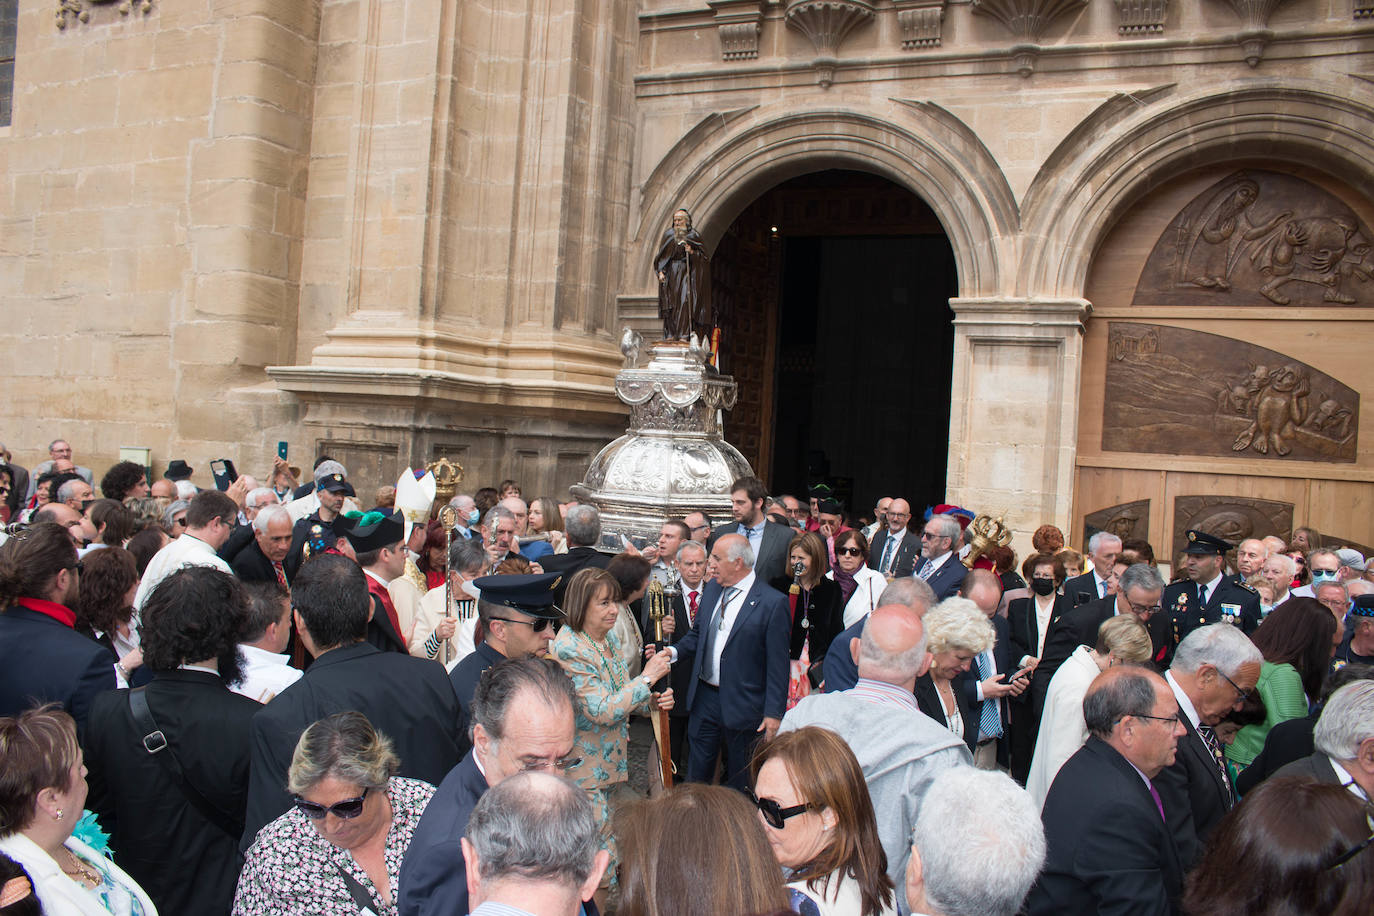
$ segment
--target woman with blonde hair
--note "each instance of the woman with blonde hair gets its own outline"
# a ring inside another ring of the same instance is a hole
[[[887,874],[887,859],[878,836],[875,814],[861,768],[848,745],[835,732],[819,727],[810,726],[781,733],[761,747],[752,761],[753,796],[770,845],[793,893],[794,905],[813,906],[820,916],[888,916],[896,912],[894,883]]]
[[[1104,621],[1099,628],[1094,648],[1079,645],[1055,672],[1049,685],[1026,787],[1038,806],[1042,805],[1058,770],[1086,741],[1088,736],[1082,706],[1088,687],[1101,672],[1119,664],[1143,664],[1151,658],[1152,644],[1148,631],[1133,614],[1121,614]]]
[[[627,810],[619,828],[622,851],[619,916],[719,916],[723,914],[769,913],[788,909],[788,894],[755,807],[740,793],[725,786],[683,784],[655,799],[638,802]]]
[[[915,690],[918,706],[924,713],[962,738],[972,753],[976,745],[979,723],[975,708],[969,703],[964,693],[954,688],[952,682],[960,673],[968,671],[974,658],[992,646],[995,640],[995,628],[978,606],[968,599],[953,597],[941,602],[924,616],[923,622],[928,638],[928,650],[932,657],[929,671],[917,679]]]

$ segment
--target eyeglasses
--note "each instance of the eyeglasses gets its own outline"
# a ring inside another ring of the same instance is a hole
[[[533,632],[539,633],[548,629],[554,622],[548,618],[537,618],[533,620],[526,620],[496,617],[492,617],[491,620],[498,621],[523,624],[531,626]]]
[[[922,531],[921,536],[922,540],[931,540],[948,537],[940,534],[927,531]]]
[[[1161,605],[1157,604],[1149,606],[1138,605],[1128,599],[1127,603],[1132,611],[1139,615],[1150,616],[1162,610]]]
[[[889,519],[901,519],[910,517],[910,513],[902,512],[893,512],[889,510],[886,514]]]
[[[357,797],[346,799],[329,806],[325,806],[305,799],[296,795],[293,800],[294,806],[298,809],[308,818],[314,820],[321,820],[331,813],[341,819],[352,819],[358,817],[362,812],[366,796],[370,790],[364,787],[363,793]]]
[[[1161,717],[1143,714],[1135,714],[1134,718],[1153,720],[1167,723],[1171,723],[1171,727],[1177,724],[1181,721],[1177,712],[1173,716],[1167,717]]]
[[[775,799],[760,799],[750,790],[748,796],[752,802],[762,814],[766,823],[776,829],[783,829],[787,820],[815,807],[812,803],[806,803],[786,808],[782,808]]]
[[[836,549],[835,554],[845,556],[863,556],[863,551],[856,547],[843,547]]]
[[[1251,693],[1241,688],[1230,678],[1218,668],[1217,672],[1238,694],[1238,702],[1245,702],[1250,698]]]
[[[532,760],[521,764],[520,772],[544,772],[553,770],[568,771],[576,768],[583,763],[583,757],[565,757],[553,761],[543,760]]]
[[[700,531],[705,530],[709,530],[709,525],[704,524],[696,526],[692,526],[688,529],[692,532]]]
[[[1366,822],[1371,832],[1370,836],[1355,845],[1335,859],[1331,864],[1326,867],[1328,870],[1340,867],[1360,853],[1374,844],[1374,813],[1366,812]]]

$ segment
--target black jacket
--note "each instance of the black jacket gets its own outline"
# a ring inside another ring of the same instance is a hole
[[[102,827],[109,832],[117,863],[144,888],[161,913],[228,914],[243,861],[238,848],[239,839],[208,820],[182,793],[161,760],[147,752],[129,706],[129,691],[117,690],[96,697],[84,744],[91,792],[88,806],[99,815]],[[157,671],[145,691],[150,712],[169,744],[161,754],[174,754],[187,781],[229,819],[242,823],[247,802],[252,718],[263,706],[230,690],[217,675],[192,670]]]
[[[230,562],[230,566],[235,575],[243,582],[277,581],[276,572],[271,562],[263,552],[255,538],[251,543],[244,546]]]
[[[919,709],[942,727],[947,727],[943,703],[931,676],[928,672],[917,679],[914,690]],[[955,702],[960,714],[963,726],[963,740],[971,751],[975,748],[979,725],[975,708],[969,703],[967,693],[960,689],[956,680],[952,685]]]
[[[547,573],[562,573],[562,579],[555,590],[554,604],[562,609],[569,582],[575,573],[588,566],[605,569],[613,557],[589,546],[571,547],[566,553],[548,555],[539,560],[541,568]]]
[[[1239,585],[1224,575],[1209,597],[1204,608],[1198,608],[1197,584],[1187,578],[1170,584],[1165,589],[1161,600],[1162,612],[1168,616],[1172,631],[1172,645],[1177,646],[1193,629],[1219,622],[1223,619],[1223,604],[1238,612],[1239,624],[1247,635],[1252,635],[1261,623],[1260,603],[1258,594],[1247,586]]]
[[[473,810],[488,786],[470,751],[444,778],[426,808],[414,833],[402,863],[398,880],[397,904],[400,916],[444,916],[467,913],[469,906],[465,865],[460,840],[465,835],[467,822]]]
[[[35,705],[56,701],[75,719],[79,735],[83,734],[92,700],[98,693],[115,688],[114,657],[109,650],[52,617],[17,604],[0,613],[0,716],[12,716]]]
[[[908,529],[904,535],[891,560],[890,570],[894,578],[912,575],[920,558],[921,537],[919,532],[914,532]],[[868,564],[869,568],[879,571],[888,540],[891,535],[886,527],[875,534],[869,549]]]
[[[1236,782],[1237,792],[1243,796],[1252,790],[1261,782],[1289,764],[1309,756],[1314,752],[1314,729],[1317,715],[1283,721],[1273,726],[1267,734],[1263,748],[1247,768],[1238,775]]]
[[[1178,739],[1175,763],[1160,772],[1154,781],[1163,802],[1168,824],[1185,869],[1191,869],[1200,860],[1211,832],[1234,804],[1229,778],[1223,774],[1205,743],[1185,713],[1180,710],[1180,718],[1188,733]]]

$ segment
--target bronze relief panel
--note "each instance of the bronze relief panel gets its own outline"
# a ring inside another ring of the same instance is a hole
[[[1210,456],[1282,457],[1292,460],[1355,462],[1360,398],[1354,389],[1292,357],[1236,339],[1188,329],[1141,323],[1110,322],[1105,376],[1102,445],[1104,451]]]
[[[1193,199],[1175,218],[1157,240],[1137,283],[1133,305],[1374,306],[1374,236],[1346,204],[1329,192],[1296,176],[1260,170],[1243,170],[1222,179]]]
[[[1261,538],[1272,535],[1288,540],[1292,533],[1294,508],[1293,503],[1235,496],[1180,496],[1175,498],[1173,520],[1171,563],[1187,546],[1186,530],[1195,529],[1220,537],[1235,546],[1247,538]]]
[[[1086,546],[1092,536],[1100,531],[1105,531],[1115,535],[1124,541],[1134,539],[1149,541],[1149,521],[1150,499],[1142,499],[1097,510],[1086,515],[1084,519],[1084,531],[1081,543]]]

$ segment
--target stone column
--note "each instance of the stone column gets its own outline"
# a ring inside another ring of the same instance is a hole
[[[1075,461],[1083,331],[1092,304],[1082,299],[999,297],[951,299],[955,328],[947,492],[948,501],[1002,517],[1015,535],[1014,547],[1022,557],[1030,550],[1030,534],[1042,523],[1056,524],[1069,536]]]

